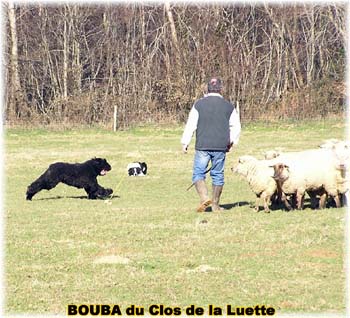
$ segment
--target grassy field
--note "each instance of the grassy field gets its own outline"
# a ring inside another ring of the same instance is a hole
[[[262,152],[278,146],[292,151],[315,147],[323,140],[329,138],[343,138],[345,126],[338,121],[293,124],[251,125],[243,127],[240,143],[227,157],[224,191],[221,202],[228,209],[221,213],[195,213],[198,199],[194,189],[185,192],[191,181],[194,139],[187,155],[182,154],[179,142],[183,127],[164,128],[146,127],[116,133],[95,129],[61,131],[10,129],[5,132],[5,235],[6,313],[39,313],[65,314],[67,304],[119,304],[124,309],[131,304],[146,307],[155,304],[184,307],[193,304],[207,308],[209,304],[225,307],[229,304],[236,306],[252,306],[263,304],[274,307],[278,314],[303,312],[314,313],[326,312],[345,314],[345,209],[335,209],[294,211],[289,213],[279,210],[269,213],[255,213],[251,206],[255,199],[246,182],[231,173],[230,169],[239,155],[250,154],[262,158]],[[54,161],[82,162],[95,156],[107,158],[113,169],[106,176],[99,179],[100,184],[118,190],[111,200],[87,200],[83,190],[61,185],[50,191],[42,191],[29,202],[25,200],[26,187]],[[140,160],[148,162],[149,173],[146,177],[134,178],[125,177],[127,163]]]

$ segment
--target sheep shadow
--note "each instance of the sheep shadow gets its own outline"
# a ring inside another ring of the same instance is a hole
[[[298,211],[295,206],[295,201],[294,203],[290,201],[289,203],[292,205],[294,205],[294,208],[290,210],[287,209],[285,205],[281,202],[274,202],[269,206],[270,211],[289,212]],[[313,204],[312,201],[310,198],[305,198],[304,201],[304,205],[302,210],[309,209],[313,210],[314,211],[318,211],[319,199],[315,200]],[[259,211],[257,212],[263,212],[264,210],[265,209],[261,206],[259,206]],[[254,208],[253,204],[251,204],[251,207]]]

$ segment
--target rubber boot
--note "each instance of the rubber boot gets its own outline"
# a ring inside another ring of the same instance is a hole
[[[197,207],[197,212],[204,212],[209,205],[210,205],[212,201],[209,199],[208,195],[208,191],[206,185],[205,180],[199,180],[195,183],[195,187],[198,194],[200,198],[200,204],[198,208]]]
[[[221,207],[219,205],[220,198],[223,188],[223,186],[219,186],[213,185],[212,190],[212,210],[213,212],[218,211],[222,211],[225,209]]]

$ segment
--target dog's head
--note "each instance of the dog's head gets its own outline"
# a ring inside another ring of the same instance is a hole
[[[140,162],[140,164],[141,170],[144,175],[146,175],[147,171],[147,164],[144,162]]]
[[[106,175],[106,173],[112,169],[110,165],[106,160],[107,159],[99,158],[94,158],[90,160],[90,161],[93,166],[95,170],[98,175],[102,176]]]

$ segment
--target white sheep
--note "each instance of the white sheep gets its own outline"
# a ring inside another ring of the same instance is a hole
[[[334,138],[330,139],[328,139],[323,141],[323,143],[319,145],[319,148],[328,149],[334,148],[333,147],[333,146],[342,141],[339,140]]]
[[[339,193],[339,181],[341,178],[339,173],[335,168],[335,157],[333,151],[325,149],[313,149],[295,153],[285,153],[275,159],[274,170],[275,171],[274,178],[284,194],[296,194],[297,208],[301,209],[303,206],[304,195],[306,191],[321,194],[320,207],[324,207],[326,198],[326,193],[334,199],[338,208],[340,206]]]
[[[265,161],[266,160],[270,160],[275,158],[281,155],[282,152],[278,150],[268,150],[263,153]]]
[[[270,202],[272,197],[277,191],[277,186],[275,180],[272,178],[273,174],[273,169],[269,166],[268,161],[264,160],[259,160],[252,156],[247,155],[239,157],[237,166],[231,169],[233,172],[241,175],[245,177],[248,182],[251,189],[257,196],[255,204],[255,209],[258,213],[259,209],[259,199],[262,198],[265,212],[270,212],[269,207]]]
[[[285,195],[289,195],[294,196],[296,201],[295,204],[298,209],[303,209],[305,191],[309,194],[313,206],[316,195],[320,195],[320,208],[324,206],[326,198],[326,193],[324,189],[322,184],[314,181],[315,186],[307,183],[308,178],[304,178],[302,174],[300,169],[296,169],[294,165],[291,169],[290,166],[283,163],[277,163],[272,166],[274,169],[274,178],[277,184],[278,190]]]
[[[334,164],[336,171],[336,176],[337,188],[339,193],[342,197],[345,204],[348,205],[349,203],[350,180],[349,175],[350,151],[350,146],[349,142],[341,141],[333,145],[331,149],[332,153],[334,157]]]
[[[301,156],[306,155],[311,155],[316,154],[321,150],[319,149],[310,149],[306,150],[293,152],[284,152],[280,150],[269,150],[264,152],[264,158],[265,160],[269,160],[273,163],[277,163],[281,160],[290,160],[299,159]]]

